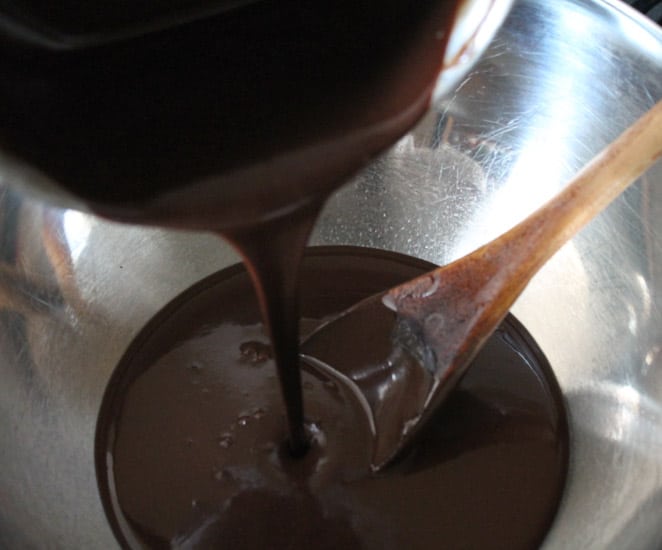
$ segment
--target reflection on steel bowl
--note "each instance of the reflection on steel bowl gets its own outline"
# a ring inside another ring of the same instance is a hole
[[[393,250],[440,263],[454,259],[514,224],[555,192],[587,160],[662,96],[662,30],[617,0],[520,0],[475,69],[404,139],[333,197],[321,217],[312,244],[348,244]],[[3,179],[0,208],[0,548],[112,548],[117,546],[100,504],[94,468],[94,431],[104,387],[127,345],[151,316],[173,297],[208,274],[238,260],[230,248],[205,235],[116,225],[73,210],[59,210],[29,199]],[[662,167],[659,163],[568,245],[537,276],[513,309],[550,359],[567,401],[571,434],[571,458],[568,484],[558,517],[544,544],[545,550],[570,548],[651,550],[662,547],[662,353],[660,331],[662,320]]]

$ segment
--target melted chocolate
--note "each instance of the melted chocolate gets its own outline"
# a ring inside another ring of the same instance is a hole
[[[510,316],[487,344],[458,388],[423,433],[416,447],[399,463],[377,475],[370,474],[371,431],[359,399],[341,381],[303,365],[303,390],[311,449],[302,459],[292,459],[282,445],[288,433],[276,382],[271,351],[248,274],[238,265],[216,274],[195,285],[163,309],[137,337],[118,366],[105,395],[97,431],[97,464],[104,505],[119,540],[126,546],[253,549],[270,548],[426,549],[439,548],[535,548],[542,540],[556,510],[565,480],[568,446],[566,422],[561,394],[546,359],[520,324]],[[424,262],[394,254],[342,247],[314,250],[304,258],[302,274],[302,331],[307,334],[321,321],[364,298],[413,277],[433,267]]]

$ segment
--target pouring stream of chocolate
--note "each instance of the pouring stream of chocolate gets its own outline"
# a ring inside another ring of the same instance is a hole
[[[125,41],[72,50],[45,49],[10,35],[0,36],[0,161],[8,166],[27,165],[77,196],[98,213],[116,220],[215,231],[230,239],[247,260],[273,339],[288,412],[293,450],[300,453],[305,446],[297,356],[297,269],[305,242],[321,202],[350,175],[407,131],[426,110],[444,58],[445,45],[460,0],[422,0],[413,4],[399,0],[303,3],[291,0],[264,0],[214,17]]]

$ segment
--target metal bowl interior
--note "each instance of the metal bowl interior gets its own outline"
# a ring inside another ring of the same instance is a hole
[[[451,96],[439,102],[417,128],[330,200],[318,224],[311,244],[347,244],[388,249],[441,263],[454,259],[511,226],[553,194],[582,164],[662,96],[662,31],[617,1],[559,0],[519,0],[480,62]],[[0,521],[0,548],[116,548],[101,505],[94,470],[94,430],[106,382],[131,339],[161,306],[199,279],[238,260],[231,248],[212,236],[117,225],[74,210],[57,209],[29,198],[3,180],[0,192]],[[555,256],[531,284],[513,309],[548,355],[567,400],[571,431],[571,463],[566,493],[544,548],[653,549],[662,547],[662,298],[662,162],[658,164]]]

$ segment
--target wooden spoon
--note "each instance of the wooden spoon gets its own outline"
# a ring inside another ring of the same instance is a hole
[[[377,471],[398,456],[456,385],[481,347],[498,326],[530,280],[550,257],[646,170],[662,153],[662,100],[584,167],[559,194],[511,230],[466,256],[386,292],[364,300],[317,329],[302,345],[303,360],[351,384],[368,412],[375,435],[372,464]]]

